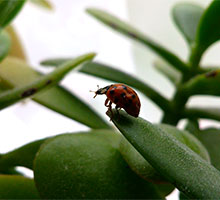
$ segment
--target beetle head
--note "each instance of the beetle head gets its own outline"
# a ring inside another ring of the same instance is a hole
[[[97,84],[98,90],[96,91],[91,91],[89,92],[94,92],[95,94],[96,95],[92,98],[94,98],[98,95],[106,94],[106,93],[108,90],[110,86],[107,86],[103,88],[99,88],[99,87]]]

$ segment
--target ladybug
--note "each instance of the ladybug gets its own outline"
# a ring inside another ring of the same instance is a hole
[[[141,106],[139,98],[137,94],[133,89],[128,86],[124,84],[111,84],[113,85],[109,85],[103,88],[101,88],[96,91],[95,90],[95,94],[94,98],[98,95],[106,94],[107,98],[104,105],[112,112],[112,103],[116,104],[116,110],[122,108],[130,115],[134,117],[138,117],[140,109],[140,105]]]

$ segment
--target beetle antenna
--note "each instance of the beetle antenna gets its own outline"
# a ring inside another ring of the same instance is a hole
[[[96,93],[99,88],[99,86],[98,84],[97,87],[98,89],[95,91],[89,90],[89,92],[94,92],[95,94],[94,98],[93,96],[94,99],[97,95],[97,93]]]

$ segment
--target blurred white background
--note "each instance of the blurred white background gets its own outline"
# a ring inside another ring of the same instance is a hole
[[[20,36],[25,48],[31,66],[35,67],[39,69],[39,62],[47,58],[64,57],[74,57],[81,54],[89,52],[96,52],[97,56],[94,60],[101,61],[135,75],[159,91],[167,97],[171,97],[173,93],[173,88],[166,79],[153,69],[152,62],[158,57],[152,51],[124,37],[101,24],[84,12],[87,7],[94,7],[101,8],[127,21],[144,32],[153,39],[160,43],[185,60],[188,56],[185,42],[173,23],[170,11],[175,4],[183,1],[177,0],[147,0],[113,0],[109,1],[105,0],[50,0],[54,7],[54,11],[48,11],[35,6],[29,3],[25,5],[22,11],[13,22]],[[61,133],[88,130],[85,126],[71,120],[45,108],[29,100],[23,103],[19,103],[8,108],[0,112],[0,118],[1,124],[0,129],[1,133],[0,138],[1,143],[0,148],[0,153],[4,153],[33,140]],[[62,84],[80,96],[83,100],[89,104],[102,116],[107,120],[104,104],[105,97],[103,96],[93,99],[93,94],[88,90],[97,90],[97,85],[106,86],[109,82],[82,74],[71,73],[62,82]],[[161,114],[158,108],[139,93],[141,99],[142,105],[140,116],[152,122],[159,122]],[[216,44],[207,53],[203,59],[203,63],[208,64],[219,64],[219,59],[217,53],[220,49]],[[207,97],[202,99],[198,97],[190,101],[190,105],[198,105],[198,99],[201,105],[219,104],[217,99],[211,100]],[[205,7],[212,1],[208,0],[187,0],[187,2],[194,2]],[[204,126],[211,123],[207,121],[204,121]]]

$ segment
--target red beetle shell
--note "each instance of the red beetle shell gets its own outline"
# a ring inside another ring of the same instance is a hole
[[[96,91],[96,95],[94,96],[101,94],[106,94],[107,98],[105,104],[111,111],[111,103],[115,103],[116,105],[116,109],[118,108],[122,108],[129,114],[135,117],[138,117],[140,110],[140,106],[141,106],[139,98],[137,94],[133,89],[128,86],[124,84],[113,84],[100,89]],[[107,105],[109,101],[110,101],[109,105]]]

